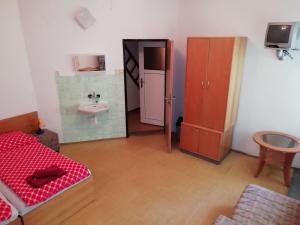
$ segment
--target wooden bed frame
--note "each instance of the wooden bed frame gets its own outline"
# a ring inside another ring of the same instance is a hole
[[[93,178],[91,175],[90,177],[78,184],[62,193],[45,203],[33,210],[25,214],[22,218],[25,225],[58,225],[92,202],[95,198],[94,191],[94,185]],[[36,111],[29,113],[2,120],[0,120],[0,133],[16,130],[20,130],[27,133],[31,133],[38,129],[38,115]],[[19,218],[9,224],[10,225],[16,225],[21,224]]]
[[[8,132],[10,131],[19,130],[27,133],[31,133],[38,129],[38,124],[39,124],[38,120],[38,116],[37,112],[32,112],[30,113],[29,113],[13,117],[6,119],[0,120],[0,133]]]
[[[9,225],[22,225],[22,222],[20,217],[17,218],[13,221],[8,224]]]
[[[49,201],[35,209],[31,211],[23,216],[23,220],[25,225],[56,225],[60,224],[65,220],[69,218],[81,209],[86,206],[94,200],[94,193],[93,178],[89,177],[88,179],[65,191]]]

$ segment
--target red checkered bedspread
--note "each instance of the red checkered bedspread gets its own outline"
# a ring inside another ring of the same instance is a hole
[[[12,214],[11,208],[5,201],[0,198],[0,222],[6,221],[7,220],[11,218]]]
[[[58,192],[72,185],[89,176],[90,174],[89,170],[83,165],[72,160],[62,155],[51,150],[47,147],[41,144],[35,142],[19,148],[4,152],[0,152],[0,179],[8,186],[29,206],[42,202],[46,200]],[[48,168],[52,165],[56,165],[65,170],[67,174],[39,188],[32,188],[26,181],[26,177],[33,174],[35,170]]]

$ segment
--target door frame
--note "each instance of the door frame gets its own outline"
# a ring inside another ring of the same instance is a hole
[[[126,129],[126,138],[130,137],[129,136],[128,125],[128,120],[127,109],[128,111],[127,102],[127,78],[125,68],[126,67],[125,62],[125,50],[124,46],[126,42],[163,42],[165,43],[165,47],[167,50],[168,40],[170,39],[122,39],[123,58],[124,82],[124,87],[125,105],[125,111]],[[165,103],[164,106],[164,123],[163,130],[165,133],[166,123],[166,112]],[[167,53],[165,56],[165,73],[166,75],[167,69]],[[165,77],[164,93],[166,97],[166,77],[165,75]]]

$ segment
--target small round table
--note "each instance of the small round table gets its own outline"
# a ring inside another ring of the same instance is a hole
[[[300,152],[300,140],[296,137],[283,133],[279,132],[267,131],[262,131],[254,134],[253,137],[254,140],[260,147],[259,163],[255,177],[257,177],[261,172],[266,162],[273,164],[279,165],[283,167],[284,177],[284,182],[286,186],[289,186],[291,166],[293,160],[296,153]]]

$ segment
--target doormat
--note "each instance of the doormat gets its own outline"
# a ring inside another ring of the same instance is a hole
[[[289,196],[296,199],[300,200],[300,169],[298,169],[294,168],[289,190],[288,192],[288,196]]]

